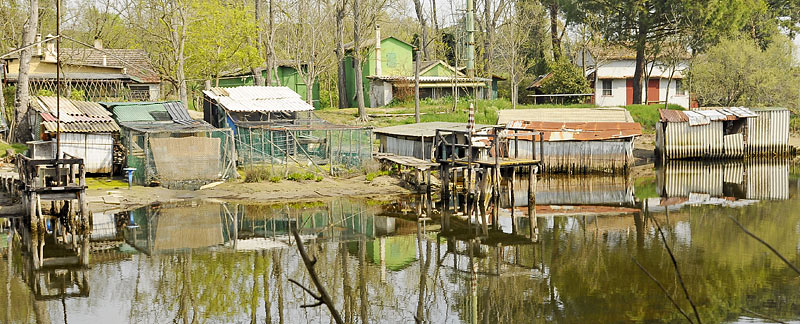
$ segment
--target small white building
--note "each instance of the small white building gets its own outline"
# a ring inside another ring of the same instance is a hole
[[[633,104],[633,80],[635,69],[635,53],[625,49],[616,48],[593,51],[584,51],[585,55],[579,54],[575,61],[578,65],[582,66],[594,90],[595,104],[599,106],[622,106]],[[688,108],[691,102],[690,95],[685,86],[683,79],[689,63],[684,61],[674,65],[660,62],[650,63],[645,66],[645,74],[649,73],[649,80],[642,85],[642,103],[654,104],[667,102]]]

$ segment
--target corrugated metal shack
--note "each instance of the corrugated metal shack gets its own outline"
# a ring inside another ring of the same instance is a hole
[[[374,130],[376,137],[380,144],[379,152],[384,153],[389,153],[402,156],[409,156],[424,160],[431,160],[434,138],[436,134],[436,130],[466,131],[467,127],[467,123],[444,122],[427,122],[423,123],[400,125],[378,128]],[[487,125],[476,124],[474,129],[479,129],[487,127]]]
[[[789,198],[789,164],[787,160],[742,160],[722,162],[718,161],[673,161],[661,167],[657,172],[657,193],[664,198],[675,198],[676,202],[689,201],[704,201],[711,197],[722,198],[729,200],[743,199],[764,200],[783,200]]]
[[[299,95],[286,87],[273,87],[243,86],[232,88],[214,88],[204,91],[204,119],[216,127],[231,129],[234,136],[239,165],[264,164],[287,164],[291,161],[300,165],[305,165],[310,161],[314,164],[331,164],[333,173],[340,170],[361,166],[364,161],[372,159],[372,128],[330,124],[316,117],[313,113],[313,107],[301,99]]]
[[[733,108],[706,109],[686,111],[668,110],[659,110],[660,120],[656,126],[656,154],[663,160],[697,158],[739,158],[762,155],[785,155],[789,153],[788,137],[789,133],[789,110],[781,108],[757,109]]]
[[[499,119],[509,128],[523,128],[543,133],[544,141],[540,143],[538,135],[533,142],[531,136],[522,137],[520,141],[509,141],[509,152],[516,151],[518,147],[520,157],[532,157],[535,149],[537,157],[541,151],[543,158],[542,172],[589,173],[595,172],[606,173],[625,173],[633,163],[633,144],[635,137],[642,134],[641,125],[635,123],[629,113],[621,108],[589,109],[571,109],[555,108],[553,109],[529,109],[524,112],[504,110],[499,112]]]
[[[28,116],[31,127],[32,137],[43,140],[32,142],[38,152],[46,152],[51,158],[55,158],[55,140],[58,122],[60,118],[61,142],[61,149],[63,153],[76,157],[83,158],[87,173],[112,173],[114,164],[114,144],[120,130],[110,113],[98,103],[60,98],[61,113],[58,119],[56,97],[37,96],[31,100],[31,108],[28,112]]]
[[[121,143],[125,148],[127,167],[137,168],[134,174],[134,184],[148,184],[157,182],[166,187],[181,188],[195,188],[209,182],[228,179],[236,176],[235,153],[231,131],[226,129],[218,129],[203,121],[195,120],[191,118],[181,102],[158,102],[156,103],[104,103],[121,126]]]

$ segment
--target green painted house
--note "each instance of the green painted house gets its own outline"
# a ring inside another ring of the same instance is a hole
[[[273,78],[272,86],[284,86],[288,87],[300,95],[303,100],[306,100],[307,91],[307,87],[301,76],[297,72],[293,62],[285,61],[280,61],[276,63],[277,69],[276,77]],[[224,88],[243,86],[251,86],[255,84],[251,73],[242,73],[220,78],[218,87],[226,87]],[[312,96],[312,104],[316,110],[321,107],[320,101],[320,86],[318,80],[313,83]],[[267,73],[266,69],[262,71],[262,76],[266,79]]]
[[[376,37],[368,39],[359,46],[366,53],[362,65],[362,78],[364,90],[364,101],[366,107],[378,107],[386,105],[395,99],[404,100],[413,97],[415,63],[413,55],[414,51],[414,46],[395,37],[380,38],[380,30],[376,29]],[[470,96],[477,93],[480,98],[496,98],[496,91],[491,91],[492,79],[480,78],[469,78],[450,65],[440,60],[420,62],[420,98],[436,98],[452,96],[454,91],[458,91],[459,96]],[[355,76],[353,53],[354,46],[352,42],[345,45],[346,55],[345,59],[346,91],[349,107],[357,107],[356,97]],[[376,47],[377,39],[381,39],[380,46]]]

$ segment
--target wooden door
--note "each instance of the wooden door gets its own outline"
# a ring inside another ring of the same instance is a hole
[[[626,105],[630,105],[633,104],[633,86],[634,84],[633,79],[626,79]]]
[[[650,79],[648,83],[647,104],[654,103],[658,103],[659,101],[660,96],[659,89],[660,80],[658,79]]]

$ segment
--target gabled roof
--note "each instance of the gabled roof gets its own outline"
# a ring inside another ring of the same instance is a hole
[[[66,64],[97,66],[119,67],[126,68],[128,74],[135,77],[144,83],[156,83],[160,82],[160,77],[150,63],[147,52],[141,49],[106,49],[84,48],[61,48],[61,54],[62,58]],[[102,65],[105,56],[106,65]]]
[[[440,65],[447,69],[451,71],[457,76],[461,77],[465,76],[455,68],[451,66],[445,62],[441,60],[434,60],[432,61],[422,61],[420,65],[420,70],[419,75],[423,76],[435,67]],[[434,76],[440,76],[439,74]]]
[[[366,40],[362,41],[360,47],[361,49],[374,47],[375,43],[375,38],[373,37],[368,37]],[[407,45],[413,49],[415,46],[396,37],[392,36],[387,36],[389,37],[382,38],[381,43],[382,43],[388,39],[394,39],[406,45]],[[354,42],[349,42],[344,45],[344,49],[347,50],[352,50],[354,47]]]
[[[99,104],[94,102],[74,100],[62,97],[60,100],[60,117],[56,97],[38,96],[33,99],[31,107],[42,117],[42,125],[47,132],[56,132],[58,129],[58,122],[60,119],[60,129],[63,132],[78,133],[100,133],[119,132],[119,127],[112,117],[110,113]]]
[[[241,86],[232,88],[213,88],[209,90],[203,90],[205,96],[215,101],[224,109],[229,111],[244,112],[288,112],[309,111],[314,110],[314,107],[302,100],[299,94],[287,87],[261,86]]]

